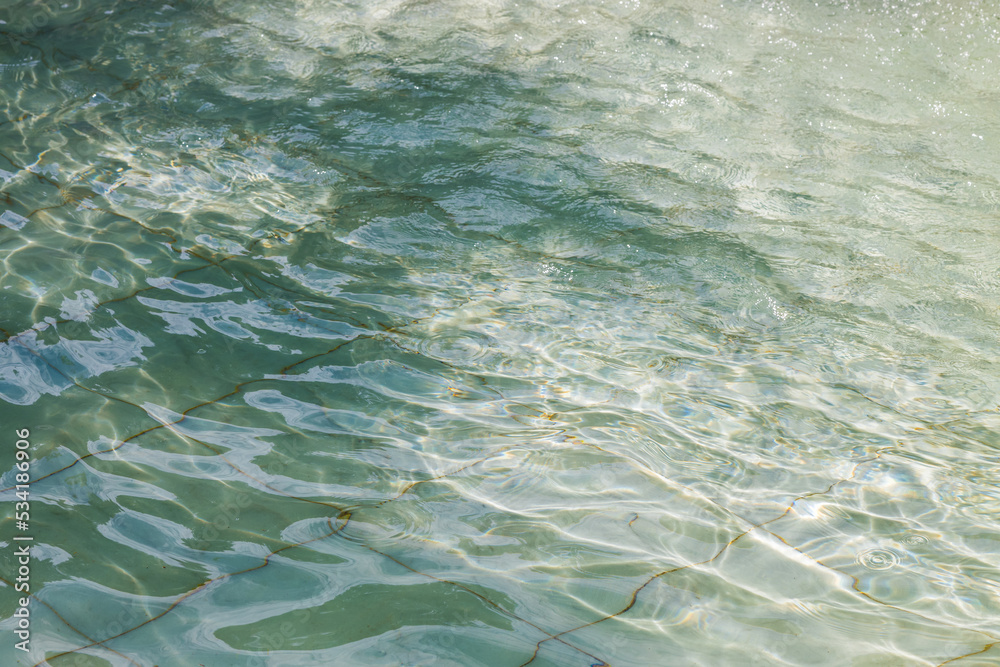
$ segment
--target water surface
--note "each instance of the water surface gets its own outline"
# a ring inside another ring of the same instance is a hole
[[[0,12],[0,410],[4,443],[3,664],[71,666],[430,665],[472,667],[648,665],[982,666],[1000,663],[998,443],[1000,372],[999,15],[992,3],[969,1],[325,1],[9,3]],[[32,639],[28,654],[14,650],[14,428],[31,429]]]

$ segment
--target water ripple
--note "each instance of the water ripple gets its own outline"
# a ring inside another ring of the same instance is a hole
[[[882,549],[877,548],[867,550],[858,554],[857,558],[857,562],[865,568],[876,571],[887,570],[899,565],[900,559],[899,555],[888,549]]]

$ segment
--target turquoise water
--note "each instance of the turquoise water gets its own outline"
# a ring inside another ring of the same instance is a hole
[[[65,3],[5,2],[0,10],[0,445],[4,517],[0,530],[0,665],[214,667],[320,665],[486,666],[973,666],[1000,665],[1000,414],[1000,89],[1000,14],[993,3],[969,1],[560,1],[321,2],[315,0]],[[30,650],[17,647],[16,537],[30,536]],[[16,429],[30,430],[30,524],[15,524]]]

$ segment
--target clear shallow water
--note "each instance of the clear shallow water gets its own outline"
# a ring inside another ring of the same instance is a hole
[[[8,3],[2,13],[0,395],[8,463],[17,427],[32,430],[32,652],[13,650],[13,491],[5,491],[1,656],[4,664],[212,666],[273,665],[991,665],[1000,663],[997,455],[1000,288],[997,83],[1000,17],[989,2],[571,2],[179,3],[157,7],[122,1],[59,5]]]

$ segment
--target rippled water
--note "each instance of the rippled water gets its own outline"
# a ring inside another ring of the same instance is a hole
[[[2,664],[70,666],[517,665],[781,665],[1000,665],[1000,496],[997,471],[1000,376],[1000,90],[1000,13],[990,1],[691,0],[201,1],[6,2],[0,12],[0,259],[0,391],[3,431]],[[14,442],[19,428],[31,429],[31,646],[15,650]]]

